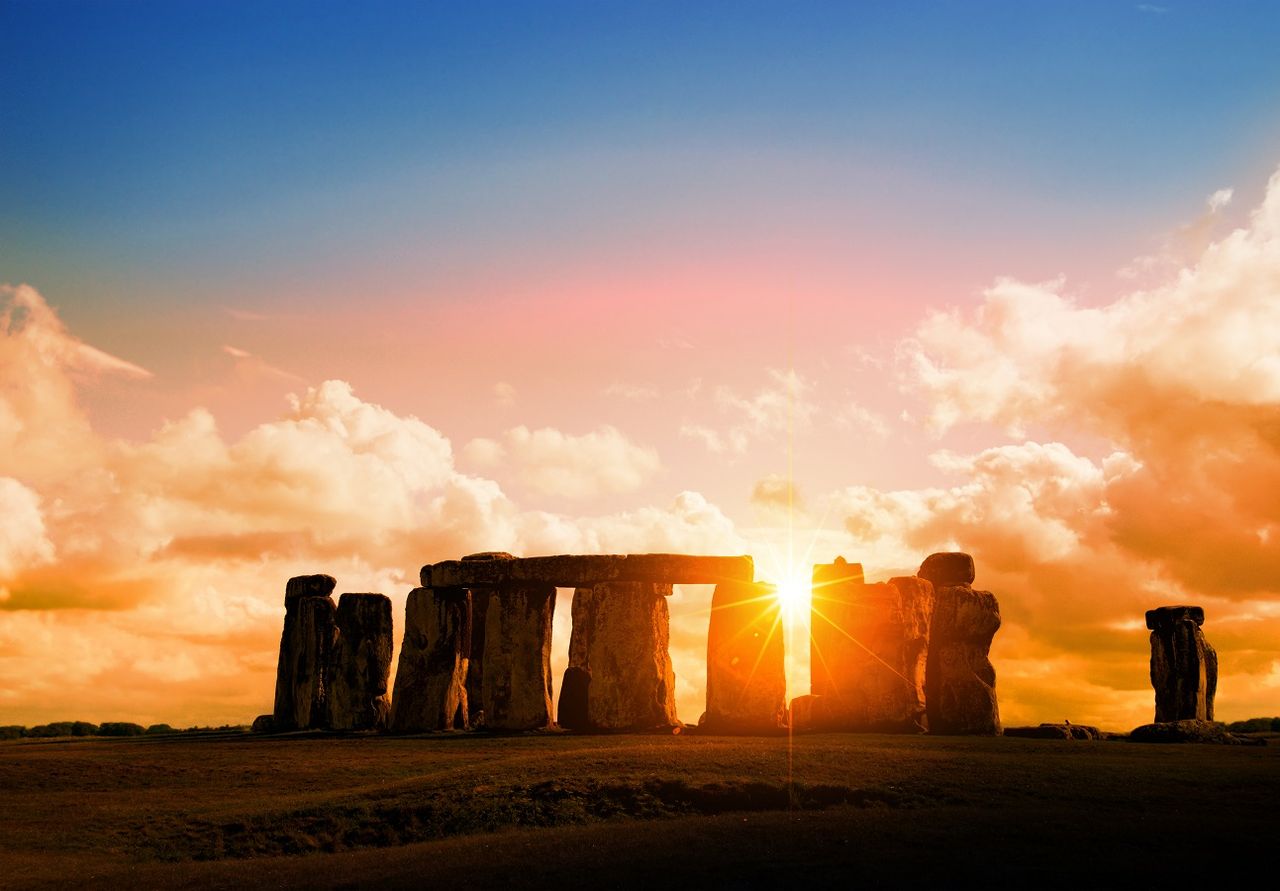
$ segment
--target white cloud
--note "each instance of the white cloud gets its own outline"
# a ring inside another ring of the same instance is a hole
[[[745,453],[751,442],[758,439],[776,439],[810,426],[819,406],[809,397],[814,384],[794,370],[768,369],[768,383],[753,394],[745,396],[728,386],[716,387],[713,396],[715,407],[727,422],[718,429],[705,422],[683,424],[680,429],[681,436],[699,441],[712,453]],[[691,398],[696,398],[701,389],[701,381],[695,381],[688,393]]]
[[[633,492],[654,476],[661,466],[657,453],[652,449],[639,446],[631,442],[616,428],[606,425],[581,435],[571,435],[550,427],[533,430],[521,425],[506,431],[501,440],[475,439],[464,449],[464,457],[485,469],[510,469],[520,481],[538,493],[571,498],[583,498],[606,493]]]

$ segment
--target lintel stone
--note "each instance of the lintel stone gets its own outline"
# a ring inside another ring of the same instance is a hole
[[[421,571],[421,584],[426,587],[494,587],[509,583],[528,583],[549,584],[559,587],[583,587],[606,582],[642,582],[656,584],[716,584],[754,581],[754,568],[751,556],[697,556],[673,554],[589,555],[568,555],[515,558],[505,554],[485,554],[459,560],[425,565]]]

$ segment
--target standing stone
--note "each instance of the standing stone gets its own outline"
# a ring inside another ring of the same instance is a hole
[[[713,595],[708,637],[707,680],[707,705],[705,715],[699,726],[718,732],[768,733],[783,729],[787,726],[785,658],[780,609],[774,586],[765,583],[735,582],[717,585]]]
[[[552,639],[552,624],[556,590],[554,585],[539,583],[509,583],[495,590],[488,607],[486,619],[482,703],[487,728],[502,730],[530,730],[548,727],[552,722],[550,655]]]
[[[467,727],[469,719],[468,700],[466,685],[471,641],[471,595],[465,588],[417,588],[410,592],[406,604],[404,636],[399,659],[389,724],[392,732],[403,733],[447,730]]]
[[[288,731],[323,727],[327,721],[326,704],[329,670],[336,636],[335,607],[329,595],[336,583],[331,576],[307,576],[291,579],[286,587],[286,612],[279,654],[273,718],[276,731]]]
[[[492,595],[491,589],[477,588],[470,591],[471,605],[470,646],[465,688],[469,713],[467,722],[470,727],[484,726],[484,715],[482,707],[482,684],[484,665],[486,619]]]
[[[589,640],[593,627],[593,589],[589,587],[575,588],[571,609],[572,625],[567,667],[562,682],[557,712],[557,723],[563,728],[575,730],[590,730],[588,715],[588,700],[591,677],[588,661]]]
[[[918,577],[930,581],[935,588],[954,586],[972,585],[976,577],[975,563],[971,555],[961,552],[938,552],[930,555],[925,559],[917,573]]]
[[[586,727],[602,731],[669,729],[679,725],[674,696],[675,678],[669,652],[669,612],[666,598],[671,594],[671,585],[636,582],[612,582],[595,584],[581,609],[577,607],[575,594],[574,629],[578,646],[571,640],[570,653],[571,664],[577,656],[578,673],[570,683],[581,686],[585,670]],[[574,721],[572,696],[578,691],[570,689],[569,720]],[[580,618],[583,633],[578,635]]]
[[[1205,639],[1201,629],[1204,619],[1204,608],[1197,606],[1168,606],[1146,611],[1146,626],[1152,631],[1150,638],[1151,649],[1150,674],[1155,693],[1155,721],[1159,723],[1186,720],[1213,721],[1217,676],[1217,653]]]
[[[857,563],[849,563],[842,557],[838,557],[830,564],[815,564],[812,577],[810,657],[811,671],[811,695],[833,696],[838,694],[849,674],[850,651],[853,646],[847,630],[853,620],[852,613],[856,609],[864,583],[863,567]]]
[[[896,577],[887,582],[856,586],[857,595],[846,611],[842,630],[847,636],[846,645],[839,648],[833,691],[825,697],[825,719],[834,728],[861,731],[918,733],[927,729],[925,680],[934,603],[933,584],[919,577]]]
[[[925,683],[928,726],[932,734],[1000,735],[1001,729],[995,686],[996,678],[989,656],[991,642],[1001,623],[998,603],[993,593],[974,590],[970,585],[941,585],[935,588],[935,606],[929,644]],[[922,572],[929,567],[931,561],[926,559]]]
[[[391,602],[386,596],[376,593],[344,593],[340,597],[336,612],[337,637],[332,657],[327,698],[327,727],[337,730],[385,729],[390,704],[388,682],[393,649],[393,626]]]

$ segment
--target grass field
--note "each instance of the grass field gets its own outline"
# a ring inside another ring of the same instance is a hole
[[[1272,883],[1280,781],[1280,747],[1146,746],[1131,743],[827,734],[784,739],[681,736],[257,736],[230,733],[193,736],[0,742],[0,885],[7,887],[129,886],[146,887],[582,887],[837,885],[862,882],[894,887],[1035,884],[1056,887],[1145,887],[1192,880],[1235,882],[1257,874]]]

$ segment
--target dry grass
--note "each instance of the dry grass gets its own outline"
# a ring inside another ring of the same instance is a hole
[[[1176,865],[1177,874],[1225,880],[1267,860],[1280,777],[1280,753],[1275,747],[1145,746],[1127,743],[836,735],[768,739],[687,736],[332,737],[215,734],[197,737],[0,742],[0,884],[13,887],[75,884],[341,886],[417,887],[429,879],[473,887],[550,884],[593,876],[592,885],[637,886],[680,875],[696,882],[747,886],[801,869],[813,884],[844,884],[853,877],[893,885],[927,885],[971,879],[1093,886],[1139,881]]]

